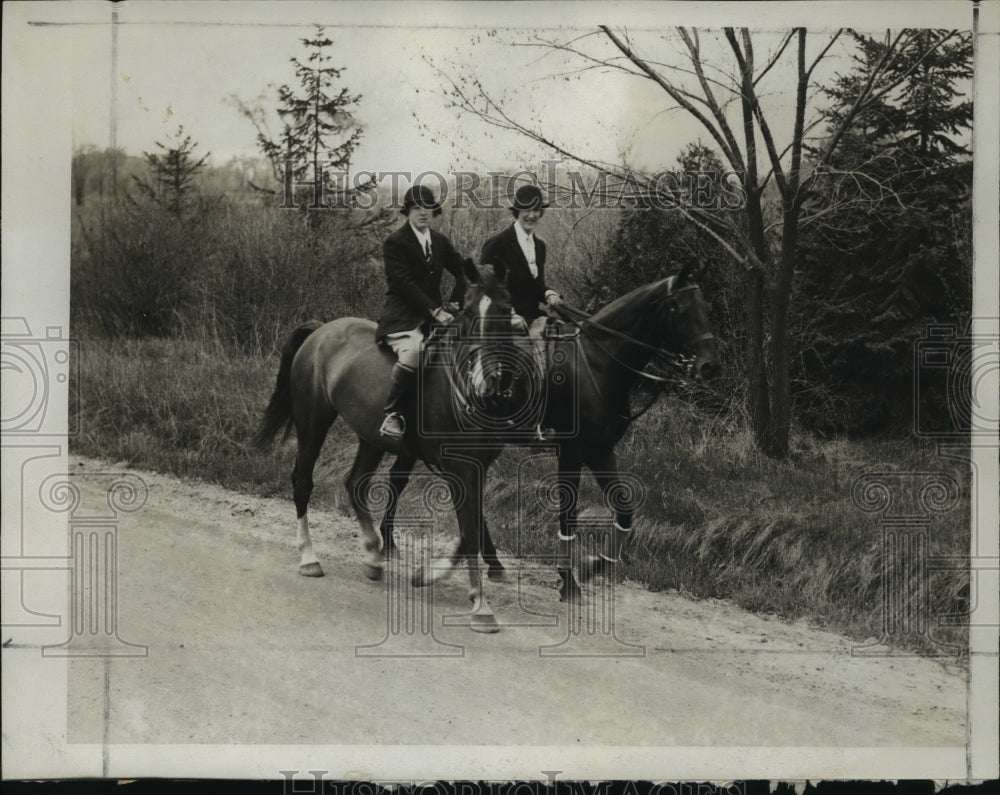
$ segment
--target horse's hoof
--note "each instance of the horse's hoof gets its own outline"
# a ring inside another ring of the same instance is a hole
[[[488,566],[487,572],[487,576],[491,581],[502,582],[506,581],[506,569],[502,564],[497,563],[494,565],[492,564]]]
[[[382,580],[384,572],[383,566],[370,563],[363,563],[363,571],[366,577],[374,581]]]
[[[581,561],[579,568],[579,577],[581,582],[589,582],[593,577],[609,573],[610,565],[608,561],[598,556],[589,555]]]
[[[579,603],[582,598],[582,593],[571,569],[558,569],[561,582],[559,588],[560,602],[567,602]]]
[[[565,582],[559,587],[560,602],[570,602],[578,605],[582,598],[582,590],[574,583],[568,586]]]
[[[470,628],[475,632],[489,634],[498,632],[500,628],[496,620],[494,615],[488,614],[477,614],[471,616]]]
[[[319,562],[313,562],[300,565],[299,570],[300,575],[307,577],[323,577],[324,573]]]

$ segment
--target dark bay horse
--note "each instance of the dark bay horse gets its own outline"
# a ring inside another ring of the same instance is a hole
[[[629,412],[629,395],[636,383],[647,376],[642,371],[656,353],[670,353],[688,358],[693,375],[700,380],[713,378],[719,370],[715,338],[710,329],[708,306],[687,268],[679,274],[639,287],[578,323],[581,333],[572,344],[577,345],[577,356],[561,357],[564,361],[549,368],[545,423],[556,430],[555,440],[542,443],[558,447],[559,550],[556,564],[561,578],[560,598],[573,600],[580,597],[579,582],[606,571],[619,560],[621,548],[632,528],[634,497],[631,487],[620,477],[614,448],[633,418]],[[580,562],[577,575],[571,565],[576,526],[577,498],[583,465],[589,467],[615,516],[613,532],[607,534],[601,555],[589,555]],[[388,551],[393,548],[392,532],[397,500],[416,461],[401,455],[390,470],[390,499],[382,525],[383,547]],[[499,578],[504,570],[484,522],[482,549],[491,577]]]
[[[357,456],[344,484],[364,534],[365,575],[375,580],[384,574],[379,540],[368,506],[368,488],[384,455],[390,453],[407,462],[423,461],[446,480],[458,519],[460,538],[446,562],[414,574],[414,583],[421,586],[448,573],[460,560],[468,563],[473,630],[496,632],[496,621],[483,595],[478,565],[483,524],[483,491],[486,471],[501,450],[494,425],[472,414],[509,413],[506,402],[519,400],[516,387],[517,327],[512,321],[509,293],[491,274],[483,274],[479,283],[471,286],[453,327],[442,328],[444,338],[425,346],[416,406],[407,419],[407,432],[402,439],[391,439],[378,434],[395,357],[375,343],[375,322],[345,317],[322,325],[314,321],[296,328],[283,349],[275,388],[252,444],[265,449],[283,429],[286,436],[294,429],[298,446],[291,480],[298,521],[299,572],[305,576],[324,576],[311,544],[307,509],[313,486],[314,466],[331,424],[340,416],[358,436]],[[496,560],[496,551],[489,540],[485,557]],[[461,455],[454,455],[455,442],[461,441]]]

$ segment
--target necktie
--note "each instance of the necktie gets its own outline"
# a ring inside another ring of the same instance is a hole
[[[533,278],[537,278],[538,272],[535,253],[535,249],[533,237],[529,235],[526,239],[523,248],[528,264],[530,272]]]
[[[433,259],[430,242],[429,240],[425,242],[425,261],[429,268],[433,265]]]

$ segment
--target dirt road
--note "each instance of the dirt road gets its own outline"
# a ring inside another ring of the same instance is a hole
[[[365,580],[360,567],[360,541],[354,521],[338,514],[313,512],[314,544],[328,576],[317,580],[298,576],[291,501],[250,498],[210,486],[142,473],[150,493],[144,508],[121,517],[118,533],[118,635],[125,641],[149,647],[146,657],[73,661],[70,665],[68,740],[77,743],[406,744],[732,746],[961,746],[965,739],[965,677],[960,668],[918,658],[862,658],[851,655],[850,641],[829,632],[746,613],[726,603],[651,593],[627,583],[614,587],[613,634],[601,622],[583,621],[581,634],[568,632],[566,608],[557,601],[555,571],[532,565],[505,583],[488,583],[489,596],[503,629],[498,635],[476,635],[462,625],[468,579],[461,571],[431,589],[411,590],[405,558],[380,584]],[[85,500],[105,500],[99,480],[78,479]],[[73,469],[80,474],[109,468],[96,462],[76,460]],[[587,604],[599,606],[612,593],[592,586]]]

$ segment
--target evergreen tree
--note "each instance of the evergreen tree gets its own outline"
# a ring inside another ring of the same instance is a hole
[[[183,126],[179,126],[177,131],[168,143],[155,142],[161,153],[142,153],[152,173],[152,181],[136,176],[132,177],[141,193],[174,215],[179,216],[192,207],[195,198],[194,179],[203,169],[209,155],[207,153],[196,161],[194,153],[197,143],[193,142],[190,136],[185,136]]]
[[[322,26],[317,25],[315,36],[301,39],[308,53],[304,60],[297,57],[290,58],[299,85],[294,88],[285,83],[278,90],[278,113],[282,127],[277,139],[272,138],[258,122],[258,146],[271,163],[276,178],[283,186],[321,179],[322,191],[305,199],[305,204],[327,203],[331,193],[343,189],[334,181],[333,172],[348,170],[352,156],[361,139],[363,131],[353,114],[361,99],[361,94],[352,94],[340,83],[344,68],[332,66],[332,39],[326,36]],[[243,106],[243,112],[253,120],[255,115]]]
[[[712,301],[712,324],[723,346],[726,363],[724,381],[718,392],[733,394],[745,376],[746,312],[742,273],[730,255],[702,228],[689,221],[684,214],[666,206],[665,196],[639,195],[632,206],[624,210],[604,257],[592,271],[584,276],[582,291],[586,298],[586,309],[592,311],[642,285],[678,272],[687,266],[698,275],[698,282]],[[717,154],[700,141],[686,145],[678,158],[673,180],[660,180],[663,186],[672,185],[670,200],[682,204],[691,212],[696,204],[702,205],[701,218],[726,212],[722,183],[726,170]]]
[[[722,250],[705,232],[687,221],[683,215],[667,207],[663,196],[652,197],[640,194],[622,214],[613,238],[604,258],[592,272],[586,276],[583,288],[588,298],[588,307],[594,309],[639,286],[677,272],[684,266],[690,266],[694,271],[703,270],[712,282],[727,265]],[[719,194],[719,181],[724,169],[717,155],[698,141],[685,147],[677,161],[676,179],[662,182],[675,187],[673,201],[690,203],[695,189],[694,180],[703,175],[700,187],[710,203]]]
[[[960,138],[972,123],[972,104],[961,95],[962,82],[971,78],[972,39],[968,34],[934,49],[931,45],[945,33],[927,30],[892,62],[892,73],[906,76],[898,89],[859,113],[823,177],[822,187],[808,212],[822,206],[808,226],[803,259],[799,377],[806,389],[803,418],[814,427],[834,431],[872,432],[909,429],[914,395],[913,346],[929,323],[954,323],[964,328],[971,308],[971,157]],[[858,49],[853,70],[840,78],[826,91],[832,101],[827,114],[831,128],[836,126],[871,69],[883,56],[883,43],[854,33]]]

